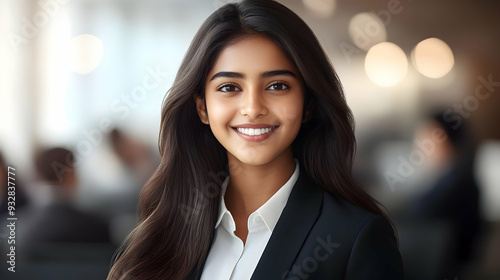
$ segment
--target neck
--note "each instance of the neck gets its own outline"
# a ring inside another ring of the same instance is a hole
[[[295,169],[295,163],[291,149],[270,162],[262,165],[249,165],[241,162],[232,156],[228,155],[228,159],[230,168],[230,182],[225,194],[225,202],[228,209],[233,215],[241,217],[247,217],[265,203],[271,197],[289,180]]]

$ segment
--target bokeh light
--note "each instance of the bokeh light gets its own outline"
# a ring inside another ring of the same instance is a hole
[[[454,57],[451,48],[443,41],[437,38],[429,38],[418,43],[412,52],[411,56],[412,62],[418,72],[427,77],[432,78],[441,78],[451,71],[454,65]]]
[[[326,17],[324,18],[331,16],[334,12],[337,4],[337,0],[303,0],[304,5],[310,10],[317,14],[317,15],[321,17]]]
[[[383,21],[376,15],[373,13],[365,12],[357,14],[350,20],[349,27],[349,34],[353,42],[357,47],[367,51],[373,46],[379,43],[387,41],[387,33]]]
[[[72,38],[70,44],[70,69],[75,72],[84,75],[89,73],[93,71],[100,64],[103,54],[103,44],[101,40],[95,36],[88,34],[82,34]]]
[[[408,60],[403,50],[396,44],[389,42],[384,42],[376,45],[369,49],[365,59],[365,70],[367,75],[371,81],[380,86],[387,87],[393,86],[399,83],[407,75],[408,67]]]

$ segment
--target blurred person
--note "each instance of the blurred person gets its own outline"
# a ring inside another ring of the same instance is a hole
[[[107,140],[110,145],[105,147],[111,152],[113,157],[117,159],[116,169],[114,186],[112,192],[108,192],[94,199],[97,203],[96,207],[112,219],[126,215],[131,215],[136,216],[137,212],[137,205],[139,193],[142,187],[153,172],[158,164],[158,160],[149,146],[137,139],[124,133],[121,129],[115,128],[107,135]]]
[[[143,185],[152,174],[156,167],[157,167],[158,161],[150,147],[136,139],[133,138],[125,134],[122,130],[115,128],[110,132],[109,137],[113,151],[124,165],[135,175],[140,184],[139,189]]]
[[[409,215],[408,219],[414,222],[423,222],[449,225],[451,229],[449,238],[452,243],[450,249],[457,259],[451,262],[457,271],[462,266],[474,258],[473,249],[482,225],[479,202],[479,188],[474,173],[475,146],[469,133],[465,122],[459,123],[443,112],[438,112],[431,116],[419,129],[417,135],[418,140],[441,139],[437,141],[432,141],[433,150],[425,161],[437,174],[432,184],[425,187],[426,191],[416,198],[409,208]],[[443,135],[436,139],[439,134]]]
[[[77,180],[77,175],[74,165],[74,157],[72,152],[64,148],[57,147],[39,151],[35,157],[35,167],[38,177],[47,184],[49,185],[52,192],[50,201],[43,205],[35,206],[23,212],[23,224],[25,224],[20,231],[20,236],[26,243],[47,243],[60,242],[68,243],[91,242],[110,242],[109,229],[107,221],[100,216],[88,213],[75,207],[74,202],[78,187]]]
[[[81,176],[80,180],[81,184],[79,191],[78,203],[110,219],[112,222],[128,215],[132,221],[134,227],[137,219],[137,203],[140,190],[147,180],[151,175],[159,162],[159,155],[153,152],[151,147],[136,137],[129,135],[119,128],[114,128],[108,133],[104,135],[105,144],[98,146],[92,154],[79,159],[79,168]],[[126,232],[119,230],[123,232],[117,235],[128,234],[129,230]]]
[[[388,218],[375,201],[354,182],[351,171],[355,142],[351,111],[347,106],[339,80],[312,30],[295,13],[276,1],[246,0],[237,3],[226,4],[209,16],[195,36],[181,65],[173,85],[164,99],[159,143],[162,162],[140,194],[140,222],[123,245],[107,279],[168,279],[172,280],[191,279],[243,280],[250,279],[404,279],[403,268],[394,231]]]
[[[153,173],[158,164],[159,160],[156,155],[149,146],[138,139],[126,134],[124,131],[118,128],[114,128],[109,134],[108,137],[113,152],[120,162],[120,179],[127,182],[122,183],[116,193],[107,196],[106,202],[104,206],[106,211],[112,211],[111,220],[111,226],[112,240],[115,244],[119,244],[133,229],[137,224],[137,204],[140,191],[142,187]]]

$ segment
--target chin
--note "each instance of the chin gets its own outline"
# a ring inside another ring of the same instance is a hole
[[[240,157],[242,158],[237,158],[239,162],[240,162],[247,165],[252,165],[257,166],[266,164],[270,162],[270,161],[271,160],[267,159],[252,157]]]
[[[255,153],[249,154],[244,154],[244,155],[235,153],[237,154],[233,154],[234,159],[237,162],[248,165],[253,165],[255,166],[264,165],[272,161],[272,158],[268,155],[266,155],[256,156]]]

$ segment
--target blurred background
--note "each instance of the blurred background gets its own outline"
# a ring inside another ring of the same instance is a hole
[[[157,146],[162,98],[171,85],[181,60],[195,33],[205,18],[229,0],[147,0],[143,1],[121,0],[0,0],[0,152],[2,156],[0,211],[1,225],[7,218],[7,166],[15,166],[18,253],[16,267],[20,279],[105,279],[113,251],[135,225],[137,195],[160,161]],[[500,279],[500,69],[499,2],[491,0],[472,1],[392,0],[377,1],[345,0],[280,0],[308,23],[318,37],[342,81],[348,103],[354,113],[358,146],[354,172],[358,181],[389,210],[399,232],[400,248],[405,264],[407,279]],[[8,233],[2,225],[0,241],[2,260],[6,259]],[[3,260],[0,274],[4,280],[8,265]]]

